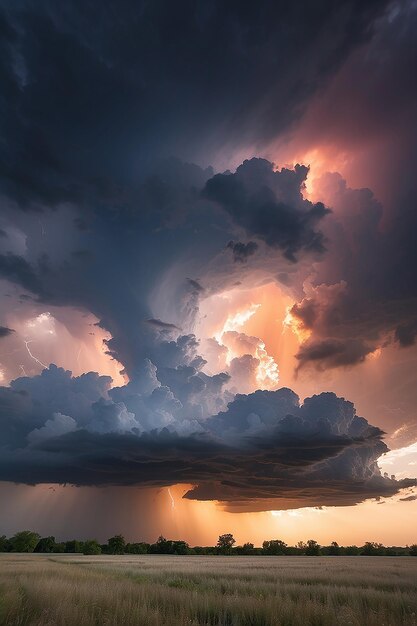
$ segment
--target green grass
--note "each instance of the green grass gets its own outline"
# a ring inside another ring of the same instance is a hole
[[[10,626],[77,626],[104,625],[189,626],[205,625],[216,626],[265,626],[269,625],[292,626],[376,626],[417,625],[417,559],[410,557],[289,557],[154,556],[150,555],[126,556],[34,555],[0,554],[0,624]]]

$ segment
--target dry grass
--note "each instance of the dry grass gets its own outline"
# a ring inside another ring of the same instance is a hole
[[[195,625],[260,626],[274,625],[289,626],[376,626],[417,625],[417,559],[410,557],[393,558],[375,557],[256,557],[152,556],[92,557],[73,555],[26,555],[4,554],[0,556],[0,623],[9,626],[79,626],[102,625],[191,626]]]

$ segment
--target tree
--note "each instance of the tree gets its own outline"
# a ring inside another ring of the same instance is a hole
[[[305,554],[307,548],[307,544],[305,542],[301,541],[299,541],[298,543],[297,541],[296,547],[301,554]]]
[[[82,551],[84,555],[94,555],[101,554],[102,550],[101,551],[101,547],[96,540],[88,540],[86,541],[85,541],[82,547]]]
[[[412,556],[417,556],[417,544],[412,544],[409,548],[409,555]]]
[[[305,554],[308,556],[316,556],[320,555],[320,546],[317,541],[311,539],[307,541],[307,546],[305,550]]]
[[[356,556],[358,555],[360,550],[359,549],[357,546],[353,545],[349,546],[345,546],[344,551],[345,555],[350,556]]]
[[[264,541],[262,546],[265,554],[274,555],[283,555],[286,553],[287,545],[284,541],[280,540],[272,540],[268,541]]]
[[[150,551],[151,553],[162,554],[168,554],[171,552],[172,548],[172,542],[166,539],[164,536],[160,535],[155,543],[150,546]]]
[[[48,536],[50,537],[45,537],[40,539],[34,551],[38,553],[50,553],[55,552],[56,545],[55,538],[54,536]]]
[[[145,543],[139,542],[141,543],[128,543],[126,546],[126,553],[131,554],[145,554],[149,552],[150,545]]]
[[[57,542],[59,543],[55,543],[54,550],[55,553],[64,553],[65,551],[65,543],[63,542]]]
[[[184,555],[188,554],[189,550],[189,546],[187,542],[183,541],[179,540],[181,541],[172,541],[172,553],[175,554],[180,555]]]
[[[120,533],[108,539],[108,552],[111,554],[125,554],[126,543],[124,538]]]
[[[218,539],[217,546],[217,547],[221,552],[225,553],[229,553],[236,542],[236,541],[231,533],[225,533],[227,534],[220,535]]]
[[[26,530],[16,533],[10,540],[13,553],[14,552],[27,552],[25,553],[33,552],[39,542],[40,536],[38,533]]]
[[[246,554],[250,554],[253,552],[254,548],[254,544],[249,542],[246,542],[242,547],[242,553],[246,555]]]
[[[385,554],[385,549],[383,545],[384,544],[373,542],[366,542],[362,548],[361,549],[361,555],[368,556],[380,556]]]
[[[10,542],[5,535],[1,536],[0,537],[0,552],[9,552],[11,549],[11,544]]]
[[[340,555],[340,548],[337,542],[335,541],[333,541],[329,547],[328,552],[329,555],[336,556]]]
[[[69,541],[65,542],[65,546],[64,549],[65,553],[78,553],[82,552],[82,545],[80,541],[74,539]]]

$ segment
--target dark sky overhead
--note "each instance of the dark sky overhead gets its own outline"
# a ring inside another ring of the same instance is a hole
[[[149,495],[182,484],[184,499],[199,503],[215,500],[220,511],[236,513],[350,506],[369,501],[396,502],[399,517],[417,509],[415,499],[417,452],[416,376],[417,300],[416,212],[417,4],[413,1],[242,2],[56,2],[16,0],[0,7],[0,382],[0,494],[66,484],[54,506],[63,508],[74,499],[88,516],[94,505],[82,498],[83,489],[124,494],[127,487],[149,508]],[[25,522],[18,506],[4,524],[17,529]],[[165,517],[155,504],[155,520]]]

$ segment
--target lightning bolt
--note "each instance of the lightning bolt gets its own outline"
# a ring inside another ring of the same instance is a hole
[[[170,490],[170,488],[168,488],[168,493],[171,500],[171,508],[174,509],[175,509],[175,502]]]
[[[26,377],[27,375],[24,367],[21,363],[20,367],[24,376]]]
[[[24,342],[28,353],[31,358],[40,365],[44,368],[46,369],[48,366],[41,362],[38,358],[33,355],[28,345],[28,344],[32,342],[34,340],[25,340]]]

